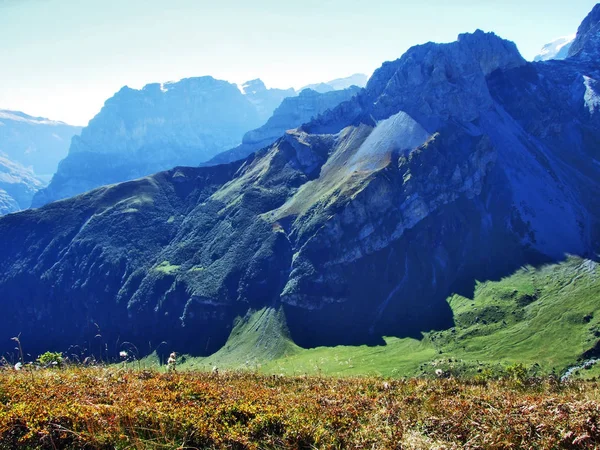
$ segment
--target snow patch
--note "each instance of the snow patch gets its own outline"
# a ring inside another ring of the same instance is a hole
[[[600,105],[600,97],[595,90],[596,85],[597,81],[591,78],[583,75],[585,90],[584,98],[584,102],[590,113],[593,114]]]
[[[568,56],[568,51],[574,40],[577,34],[571,34],[573,35],[565,36],[561,37],[543,46],[540,52],[534,59],[535,62],[551,60],[556,59],[564,59]]]

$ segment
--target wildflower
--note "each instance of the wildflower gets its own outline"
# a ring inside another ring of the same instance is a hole
[[[169,357],[167,363],[168,372],[169,371],[175,371],[176,369],[176,353],[174,352],[172,352]]]
[[[17,362],[19,363],[15,364],[14,369],[17,370],[21,370],[23,365],[22,364],[21,362]]]
[[[125,351],[120,351],[120,353],[119,354],[121,358],[125,358],[124,359],[128,357],[128,353]]]
[[[217,375],[219,374],[218,369],[215,365],[212,369],[212,373],[213,375]]]
[[[444,373],[442,369],[436,369],[435,373],[437,377],[442,377]]]

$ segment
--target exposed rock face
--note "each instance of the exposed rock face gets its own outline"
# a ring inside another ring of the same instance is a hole
[[[72,137],[81,132],[81,127],[72,126],[64,123],[39,117],[33,117],[21,112],[4,110],[0,110],[0,153],[5,154],[7,158],[26,167],[30,167],[34,172],[36,176],[48,181],[56,171],[58,164],[67,154]]]
[[[36,192],[43,187],[42,181],[36,178],[32,170],[25,167],[0,155],[0,215],[18,211],[29,207],[33,197]]]
[[[209,77],[185,79],[175,83],[149,84],[139,91],[125,87],[107,101],[101,111],[72,143],[68,156],[61,163],[57,172],[49,186],[36,195],[33,205],[37,207],[52,201],[76,195],[99,186],[137,178],[178,165],[197,165],[215,155],[240,143],[244,133],[261,125],[260,115],[250,100],[243,95],[235,85]]]
[[[576,59],[526,64],[512,43],[479,31],[450,44],[427,44],[412,48],[399,60],[384,64],[357,95],[242,161],[213,167],[176,169],[139,180],[98,189],[84,195],[0,219],[0,243],[5,250],[0,263],[0,297],[5,314],[0,317],[0,344],[20,332],[32,342],[45,342],[40,351],[86,341],[93,347],[98,326],[113,353],[117,342],[130,341],[149,351],[164,340],[180,351],[206,355],[223,345],[236,315],[264,306],[283,306],[293,340],[304,346],[380,342],[381,336],[420,336],[421,331],[453,326],[453,319],[445,298],[453,292],[472,291],[475,281],[509,274],[521,265],[561,259],[567,253],[591,256],[600,250],[600,125],[593,93],[599,73],[595,65]]]
[[[245,95],[256,108],[262,123],[263,123],[269,119],[275,110],[282,102],[285,98],[295,96],[296,92],[293,88],[287,89],[267,89],[264,83],[259,79],[254,79],[243,84],[242,88]]]
[[[298,127],[328,110],[333,108],[343,102],[348,100],[361,90],[357,87],[351,87],[343,90],[333,91],[322,94],[310,89],[303,90],[298,96],[286,98],[276,110],[266,124],[245,134],[240,145],[216,156],[204,165],[211,165],[227,163],[245,158],[254,152],[271,144],[284,134],[286,130]]]
[[[559,38],[543,46],[539,54],[534,57],[534,62],[538,62],[552,60],[562,60],[567,58],[570,49],[573,42],[576,36],[574,35]]]
[[[590,13],[584,20],[578,29],[576,38],[569,50],[568,56],[586,61],[590,63],[598,63],[598,59],[600,55],[600,4],[597,4]]]

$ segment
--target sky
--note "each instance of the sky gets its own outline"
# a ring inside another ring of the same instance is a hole
[[[77,125],[85,125],[101,108],[105,101],[124,85],[141,89],[146,83],[172,81],[187,77],[208,75],[240,84],[250,79],[261,78],[268,87],[298,88],[308,84],[361,73],[370,74],[385,61],[397,59],[411,46],[430,41],[451,42],[461,33],[479,29],[490,31],[515,42],[526,59],[533,59],[543,45],[558,37],[573,34],[596,2],[585,0],[453,0],[422,0],[418,1],[390,0],[245,0],[0,0],[0,109],[12,109]]]

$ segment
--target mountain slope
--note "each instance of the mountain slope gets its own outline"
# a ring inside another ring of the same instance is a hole
[[[7,158],[26,167],[31,167],[36,176],[40,177],[47,182],[56,171],[59,163],[67,154],[72,137],[81,132],[81,127],[73,126],[60,122],[38,117],[33,117],[21,112],[5,110],[0,110],[0,153],[5,154]]]
[[[266,147],[271,144],[284,134],[287,130],[295,128],[313,119],[327,110],[335,107],[341,103],[348,100],[361,89],[355,87],[351,87],[346,89],[321,93],[308,89],[303,90],[298,96],[286,98],[275,111],[270,119],[262,126],[245,134],[240,145],[225,152],[219,154],[204,164],[212,165],[232,162],[246,157],[255,151]]]
[[[420,339],[425,331],[451,329],[460,318],[446,300],[453,293],[473,299],[475,280],[494,280],[512,274],[522,266],[561,261],[567,253],[593,258],[600,249],[600,168],[597,151],[600,139],[595,86],[600,73],[595,62],[581,57],[533,64],[523,60],[514,44],[478,30],[449,44],[429,43],[409,49],[400,59],[384,64],[357,95],[239,162],[212,167],[175,169],[135,181],[102,188],[77,197],[0,219],[0,242],[6,250],[0,264],[0,297],[5,314],[0,320],[0,330],[7,339],[21,332],[44,350],[81,342],[93,351],[117,352],[119,342],[126,340],[149,352],[164,340],[170,348],[199,355],[218,351],[228,338],[236,317],[268,307],[285,313],[290,338],[301,347],[347,344],[383,344],[383,336]],[[574,360],[585,349],[573,349]]]
[[[34,174],[32,170],[27,168],[0,155],[0,215],[15,212],[29,207],[35,193],[43,187],[43,183]]]
[[[125,87],[107,101],[101,111],[72,143],[68,155],[61,163],[49,186],[36,195],[33,205],[37,207],[52,201],[76,195],[96,187],[133,179],[178,165],[197,165],[218,153],[237,145],[246,131],[253,129],[261,124],[260,116],[254,105],[235,85],[208,77],[184,79],[175,83],[151,84],[138,91]]]

